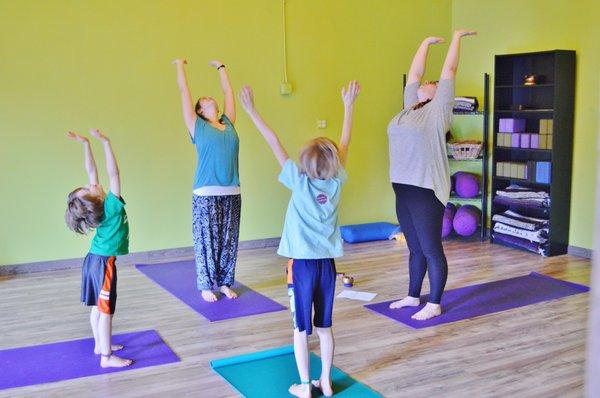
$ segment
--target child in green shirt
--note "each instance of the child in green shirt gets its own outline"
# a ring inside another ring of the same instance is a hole
[[[82,270],[82,280],[81,301],[92,307],[90,319],[95,342],[94,354],[101,354],[100,367],[122,367],[132,365],[132,360],[120,358],[112,353],[123,348],[123,345],[111,345],[112,319],[116,304],[117,273],[115,261],[117,255],[128,254],[129,230],[127,215],[124,208],[125,203],[120,194],[121,189],[119,171],[109,139],[98,130],[91,130],[90,134],[101,142],[105,153],[107,172],[109,176],[110,191],[107,195],[98,182],[96,166],[88,139],[73,132],[68,132],[67,137],[83,144],[85,163],[89,184],[74,190],[69,194],[65,219],[68,227],[76,233],[87,234],[91,229],[96,231],[90,250],[85,258]]]

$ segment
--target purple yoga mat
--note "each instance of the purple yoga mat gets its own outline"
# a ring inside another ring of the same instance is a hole
[[[59,381],[109,373],[118,372],[176,362],[180,361],[179,357],[167,346],[159,334],[154,329],[138,332],[126,333],[113,336],[112,340],[113,344],[121,344],[125,347],[117,354],[122,357],[135,360],[131,366],[123,368],[100,368],[100,356],[93,353],[94,343],[93,338],[0,350],[0,390],[11,388]]]
[[[202,315],[211,322],[252,315],[285,310],[286,307],[255,291],[240,283],[235,283],[232,287],[240,296],[236,299],[227,299],[224,295],[220,295],[219,300],[213,303],[204,302],[196,285],[196,277],[195,264],[193,260],[159,264],[137,264],[136,268],[174,296]]]
[[[441,303],[444,312],[440,316],[424,321],[412,320],[411,316],[420,310],[423,306],[393,310],[388,308],[391,301],[366,305],[366,308],[416,329],[453,322],[499,312],[541,302],[560,298],[589,291],[588,287],[532,272],[529,275],[459,288],[444,292]],[[426,303],[430,295],[425,295],[421,297],[421,303]]]

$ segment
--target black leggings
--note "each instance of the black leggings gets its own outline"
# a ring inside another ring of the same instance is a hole
[[[429,302],[439,304],[443,293],[447,278],[448,267],[443,248],[441,235],[442,231],[442,224],[445,207],[437,198],[432,190],[410,185],[392,183],[396,198],[396,211],[401,230],[405,237],[410,252],[409,261],[409,297],[420,297],[423,280],[426,272],[428,272],[430,287],[430,295]]]

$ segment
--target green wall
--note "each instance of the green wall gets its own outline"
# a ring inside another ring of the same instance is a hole
[[[236,90],[243,84],[253,84],[258,105],[293,155],[310,136],[326,135],[337,139],[343,117],[339,89],[348,79],[359,78],[364,88],[356,106],[354,136],[348,167],[350,176],[341,210],[341,223],[394,220],[393,199],[388,180],[386,124],[400,108],[402,75],[407,69],[417,44],[427,35],[448,35],[451,23],[451,0],[427,1],[407,10],[407,2],[382,0],[366,1],[288,0],[288,24],[289,76],[296,89],[289,99],[277,94],[282,77],[281,30],[281,0],[174,1],[0,0],[0,135],[0,183],[2,195],[0,241],[0,265],[78,257],[87,251],[89,238],[74,236],[63,224],[66,193],[84,182],[81,147],[63,137],[69,128],[84,132],[95,126],[105,130],[111,137],[122,171],[123,190],[131,224],[131,252],[191,246],[191,185],[196,159],[182,121],[172,59],[184,55],[189,61],[189,75],[193,96],[220,94],[216,75],[205,63],[216,58],[227,64]],[[241,139],[241,180],[243,185],[242,240],[279,236],[289,195],[277,181],[278,167],[267,147],[240,109],[237,126]],[[432,50],[431,77],[437,75],[446,46]],[[327,118],[328,129],[316,130],[316,118]],[[104,166],[99,145],[94,146],[100,171]]]
[[[571,212],[570,245],[591,249],[595,207],[596,156],[596,145],[598,126],[598,85],[600,58],[599,29],[600,2],[593,0],[532,0],[525,2],[517,0],[489,1],[471,0],[454,0],[452,4],[452,29],[464,27],[477,30],[479,34],[468,49],[462,53],[457,93],[464,95],[483,92],[481,73],[488,70],[493,75],[495,54],[513,53],[557,49],[572,49],[577,51],[577,75]],[[460,120],[455,127],[460,128]]]
[[[258,105],[293,155],[308,138],[321,134],[337,139],[341,125],[342,109],[338,91],[344,82],[357,77],[364,87],[357,104],[353,142],[348,167],[350,175],[341,210],[341,223],[394,220],[393,197],[388,181],[386,123],[400,108],[402,73],[407,72],[415,47],[428,34],[448,37],[453,27],[476,28],[481,34],[465,43],[457,85],[459,94],[481,93],[481,72],[493,72],[493,54],[560,48],[577,49],[578,57],[571,245],[592,248],[598,102],[599,28],[595,20],[600,14],[598,1],[531,0],[525,9],[520,1],[439,0],[423,2],[407,11],[407,1],[345,1],[288,0],[288,47],[289,77],[295,87],[294,95],[286,98],[277,94],[282,78],[281,30],[281,4],[280,0],[155,1],[0,0],[0,135],[0,183],[2,195],[0,241],[0,265],[83,256],[90,238],[74,236],[63,224],[66,192],[85,182],[80,147],[62,137],[68,128],[84,132],[96,126],[110,134],[122,169],[123,189],[131,222],[131,250],[135,252],[191,245],[191,183],[196,159],[182,123],[172,58],[184,56],[189,60],[189,77],[193,95],[220,95],[216,74],[204,65],[213,58],[227,63],[236,90],[246,83],[254,86]],[[237,125],[241,138],[241,177],[243,186],[242,241],[279,236],[289,195],[276,181],[278,168],[267,147],[240,109]],[[447,46],[434,47],[427,77],[436,78]],[[456,130],[467,132],[477,128],[475,122],[457,119]],[[322,131],[315,128],[317,118],[327,119],[328,127]],[[100,171],[104,166],[99,146],[95,146]]]

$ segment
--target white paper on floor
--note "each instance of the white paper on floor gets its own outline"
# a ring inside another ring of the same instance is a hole
[[[366,301],[370,301],[377,295],[376,293],[362,292],[350,290],[344,290],[336,296],[339,298],[346,298],[356,300]]]

